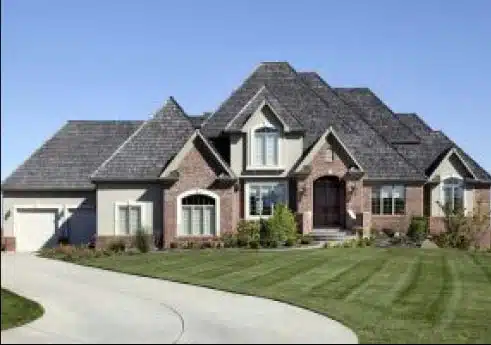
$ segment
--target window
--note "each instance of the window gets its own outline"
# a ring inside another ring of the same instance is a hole
[[[254,135],[253,154],[253,159],[254,165],[259,166],[278,166],[278,156],[279,134],[278,130],[274,128],[267,127],[263,127],[254,131]]]
[[[462,209],[464,206],[464,190],[462,180],[457,178],[448,178],[443,181],[443,204],[448,206],[452,210]]]
[[[118,220],[119,224],[118,233],[125,235],[136,234],[137,230],[142,228],[141,205],[119,205],[118,208]]]
[[[372,187],[372,214],[395,215],[405,214],[405,186],[382,186],[380,187]]]
[[[283,203],[287,204],[286,185],[285,183],[251,183],[248,188],[249,196],[248,211],[248,215],[253,217],[270,216],[273,214],[274,204]]]
[[[193,194],[195,195],[190,195],[182,199],[182,218],[180,230],[180,235],[185,236],[212,236],[216,235],[216,228],[215,199],[209,196],[200,194]]]

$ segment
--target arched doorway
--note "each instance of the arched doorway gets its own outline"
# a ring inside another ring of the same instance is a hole
[[[343,226],[344,223],[342,215],[344,214],[344,208],[342,208],[345,198],[344,194],[345,194],[344,182],[334,176],[325,176],[327,177],[322,177],[314,181],[313,212],[314,228],[336,227]]]

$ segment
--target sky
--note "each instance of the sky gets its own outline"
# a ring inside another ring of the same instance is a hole
[[[241,0],[174,1],[156,0],[1,0],[1,179],[5,178],[70,119],[148,119],[170,96],[174,96],[188,114],[198,114],[216,109],[261,61],[288,61],[299,71],[316,71],[333,87],[370,87],[394,112],[417,112],[434,130],[442,130],[487,170],[491,170],[491,0],[450,1],[446,0],[404,1],[383,0],[319,1]]]

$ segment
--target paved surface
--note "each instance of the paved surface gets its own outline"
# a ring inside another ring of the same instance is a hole
[[[336,321],[306,310],[270,300],[240,295],[177,283],[110,272],[37,257],[31,254],[1,254],[1,286],[43,304],[45,313],[40,319],[21,327],[1,332],[1,343],[203,343],[357,343],[357,337],[353,332]]]

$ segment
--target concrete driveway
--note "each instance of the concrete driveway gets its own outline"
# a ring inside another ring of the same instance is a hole
[[[357,337],[351,330],[337,322],[313,312],[266,299],[245,296],[177,283],[110,272],[37,257],[31,254],[1,254],[1,286],[43,304],[45,313],[41,318],[25,326],[1,332],[1,343],[357,343]]]

